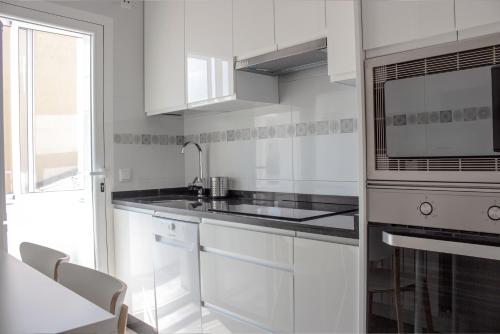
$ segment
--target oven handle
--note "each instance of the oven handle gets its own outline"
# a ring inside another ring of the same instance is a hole
[[[494,152],[500,152],[500,66],[495,66],[491,68],[492,82],[492,108],[493,130],[493,148]]]
[[[427,251],[474,257],[486,259],[500,260],[500,247],[470,243],[466,243],[442,240],[423,238],[389,233],[384,231],[383,234],[383,242],[391,246]]]

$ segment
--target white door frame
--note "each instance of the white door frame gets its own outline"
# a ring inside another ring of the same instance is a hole
[[[98,124],[97,128],[103,129],[102,143],[93,143],[93,148],[96,152],[95,157],[103,157],[104,161],[97,163],[104,167],[103,173],[106,180],[105,192],[101,193],[96,185],[101,181],[95,179],[94,186],[95,190],[94,195],[101,197],[93,202],[99,205],[105,205],[105,208],[95,208],[94,212],[102,212],[104,217],[95,217],[95,247],[96,269],[106,272],[113,272],[114,254],[111,194],[113,175],[113,157],[112,132],[113,126],[113,19],[104,16],[43,1],[0,0],[0,13],[12,17],[31,21],[35,23],[48,24],[60,27],[66,27],[72,30],[79,30],[94,33],[94,44],[99,46],[97,50],[102,53],[102,61],[97,61],[93,64],[95,80],[94,87],[95,100],[94,109],[102,109],[103,119],[97,120],[103,124]]]

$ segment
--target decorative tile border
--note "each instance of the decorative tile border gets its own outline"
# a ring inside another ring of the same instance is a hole
[[[113,142],[116,144],[139,145],[182,145],[184,142],[184,136],[165,135],[149,134],[140,134],[122,133],[118,133],[113,135]]]
[[[183,136],[147,134],[115,133],[113,140],[115,144],[126,145],[181,145],[187,141],[193,141],[204,144],[211,143],[234,142],[240,141],[259,140],[279,138],[320,136],[325,135],[339,135],[353,133],[357,132],[357,119],[352,118],[340,119],[309,122],[293,123],[259,127],[231,129],[189,135]]]
[[[425,112],[390,115],[386,115],[385,120],[386,126],[395,126],[422,125],[442,123],[451,123],[475,121],[480,121],[490,119],[492,118],[492,111],[491,106],[482,106],[480,107],[475,107],[452,110],[446,110]]]
[[[340,119],[309,122],[293,123],[259,127],[231,129],[202,133],[185,135],[184,139],[187,141],[195,141],[203,144],[212,143],[231,142],[280,138],[299,137],[329,135],[339,135],[353,133],[357,132],[357,119],[353,118],[347,119]]]

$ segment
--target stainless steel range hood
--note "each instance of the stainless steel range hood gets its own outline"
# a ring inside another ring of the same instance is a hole
[[[236,61],[235,65],[235,69],[245,71],[262,74],[276,76],[311,68],[327,64],[327,39],[324,38],[309,42],[250,58]]]

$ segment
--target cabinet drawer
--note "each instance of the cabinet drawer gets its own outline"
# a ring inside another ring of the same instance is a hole
[[[208,304],[227,311],[240,317],[248,320],[259,327],[272,332],[293,332],[293,272],[274,268],[207,252],[201,252],[202,301]]]
[[[204,307],[202,310],[202,323],[203,333],[210,334],[220,334],[243,333],[256,334],[265,333],[269,333],[259,328],[247,323],[243,320],[241,320],[236,317],[230,315],[225,312],[220,310],[216,310],[210,307]]]
[[[293,266],[293,238],[291,237],[262,232],[253,231],[210,224],[211,223],[202,223],[200,226],[200,243],[203,248],[228,253],[228,255],[233,255],[241,257],[250,257],[255,259],[273,263],[278,266],[289,267]]]

